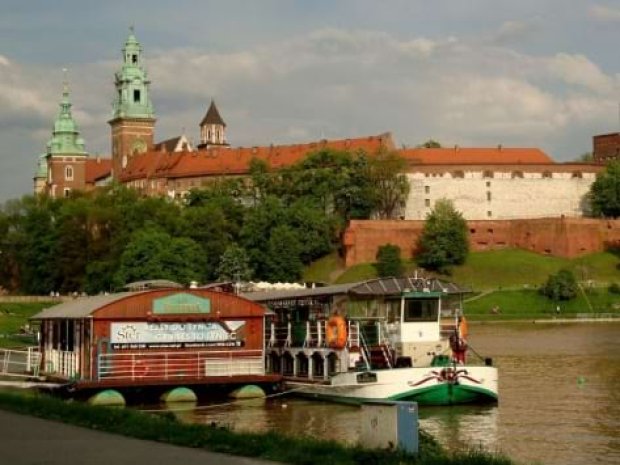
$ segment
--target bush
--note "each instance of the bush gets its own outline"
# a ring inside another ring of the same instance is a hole
[[[574,275],[570,270],[562,269],[557,274],[553,274],[549,276],[545,285],[540,289],[540,293],[553,300],[570,300],[576,297],[578,290],[577,282]]]
[[[619,284],[614,282],[608,288],[608,292],[612,294],[620,294],[620,286]]]
[[[376,265],[377,272],[379,277],[398,277],[402,275],[404,269],[401,257],[401,249],[397,245],[387,244],[379,247],[376,257],[377,261]]]

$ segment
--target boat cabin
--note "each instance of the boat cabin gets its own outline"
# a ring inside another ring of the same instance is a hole
[[[460,311],[464,290],[453,284],[434,279],[410,278],[384,278],[357,283],[309,289],[247,293],[248,299],[265,304],[274,313],[267,319],[266,336],[267,371],[278,373],[289,379],[303,378],[326,381],[334,374],[354,370],[428,365],[434,357],[448,351],[446,332],[454,328],[455,317]]]
[[[232,294],[203,289],[189,289],[167,288],[80,298],[45,309],[31,319],[40,324],[41,373],[51,378],[72,383],[76,389],[84,388],[187,384],[248,383],[275,382],[280,380],[280,375],[266,373],[264,361],[264,339],[265,317],[269,312],[259,304]]]

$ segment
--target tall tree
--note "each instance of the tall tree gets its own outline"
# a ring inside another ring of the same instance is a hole
[[[592,185],[589,194],[592,206],[592,211],[595,216],[616,218],[620,217],[620,161],[614,161],[609,163],[603,172],[598,174],[596,180]]]
[[[184,237],[174,238],[164,231],[152,228],[148,228],[135,232],[121,257],[119,269],[115,277],[116,288],[133,281],[152,279],[167,279],[186,284],[194,280],[198,281],[203,273],[204,261],[201,248],[192,240]]]
[[[467,225],[461,213],[456,210],[452,202],[446,199],[441,199],[436,202],[432,211],[427,215],[422,234],[418,244],[417,262],[425,268],[442,272],[446,272],[449,266],[464,263],[469,250],[469,246]]]
[[[401,258],[401,249],[396,245],[390,244],[386,244],[379,247],[376,257],[377,261],[376,264],[377,274],[381,277],[400,277],[405,269]]]
[[[300,258],[301,250],[301,245],[297,235],[293,229],[285,225],[280,225],[273,230],[266,245],[265,279],[272,281],[295,281],[299,279],[303,268],[303,264]]]
[[[376,194],[377,198],[376,211],[377,216],[382,219],[390,219],[395,218],[400,214],[408,196],[410,188],[409,182],[405,173],[406,169],[406,161],[395,152],[382,148],[376,154],[371,160],[371,178],[373,183],[376,187]]]
[[[247,282],[252,278],[253,272],[250,266],[249,256],[243,248],[236,244],[231,244],[226,249],[220,258],[220,262],[218,268],[218,279],[225,281],[238,281]]]

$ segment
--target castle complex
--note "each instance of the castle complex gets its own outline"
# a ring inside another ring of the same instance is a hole
[[[451,199],[467,220],[500,220],[551,217],[579,217],[588,211],[587,192],[602,166],[597,164],[557,163],[538,148],[508,148],[500,146],[492,148],[431,148],[397,149],[390,133],[357,138],[318,141],[308,143],[254,147],[231,147],[226,136],[226,125],[213,100],[200,124],[200,141],[195,147],[185,135],[155,143],[156,115],[150,98],[150,80],[144,66],[142,48],[132,30],[123,48],[123,63],[113,78],[116,92],[110,124],[111,136],[111,159],[89,157],[71,112],[68,84],[64,84],[60,108],[46,152],[40,156],[35,181],[35,192],[57,197],[69,196],[72,190],[89,190],[114,180],[141,191],[146,195],[162,195],[182,199],[190,189],[200,187],[216,177],[248,175],[251,160],[255,158],[265,161],[274,169],[289,166],[301,160],[310,152],[324,147],[353,151],[362,150],[371,155],[381,148],[397,151],[407,162],[407,174],[411,187],[409,197],[400,210],[398,219],[423,220],[439,198]]]

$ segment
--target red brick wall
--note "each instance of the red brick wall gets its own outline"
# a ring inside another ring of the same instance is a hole
[[[613,133],[609,134],[598,135],[593,137],[593,157],[596,162],[603,162],[614,159],[616,160],[620,159],[620,133]]]
[[[478,221],[469,221],[468,225],[471,250],[477,251],[507,248],[520,248],[543,254],[547,254],[564,257],[573,257],[604,250],[608,245],[620,245],[620,220],[604,220],[580,218],[549,218],[541,219]],[[351,221],[345,232],[343,242],[345,249],[345,263],[347,267],[361,263],[374,262],[378,248],[382,245],[389,243],[397,245],[401,248],[403,258],[413,258],[415,247],[424,225],[423,221],[382,220]]]

